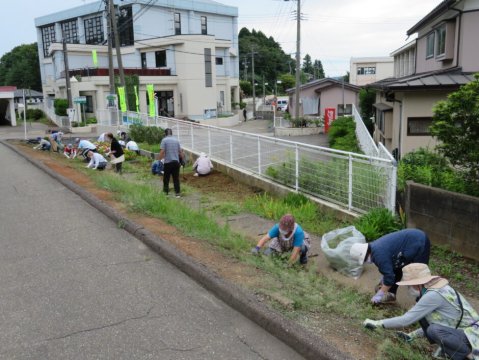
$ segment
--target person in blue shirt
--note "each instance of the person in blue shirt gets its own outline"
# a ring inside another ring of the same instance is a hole
[[[404,266],[413,263],[417,263],[428,264],[430,255],[430,242],[428,237],[423,231],[416,229],[404,229],[386,235],[370,243],[355,244],[351,247],[350,256],[357,261],[361,266],[364,262],[375,264],[382,275],[382,279],[376,288],[376,293],[370,301],[375,304],[393,303],[396,299],[396,294],[398,287],[396,283],[400,281],[403,274],[402,270]]]
[[[260,250],[267,242],[271,240],[268,248],[264,251],[264,255],[278,254],[291,251],[291,255],[289,261],[290,266],[295,263],[299,256],[299,262],[304,265],[308,262],[307,254],[310,247],[310,242],[309,235],[302,229],[300,225],[296,223],[292,214],[287,214],[282,216],[279,222],[272,227],[267,234],[262,237],[257,244],[251,251],[254,255],[259,254]]]

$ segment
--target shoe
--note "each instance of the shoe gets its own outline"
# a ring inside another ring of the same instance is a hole
[[[176,198],[181,198],[181,195],[180,194],[176,194]]]
[[[396,302],[396,295],[392,293],[388,292],[382,298],[380,302],[380,304],[388,304]]]
[[[196,173],[192,176],[198,177],[199,176],[198,173]]]
[[[432,358],[437,359],[447,359],[447,358],[441,346],[438,346],[436,350],[432,353]]]

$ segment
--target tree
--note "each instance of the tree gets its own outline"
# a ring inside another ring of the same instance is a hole
[[[0,85],[8,85],[15,86],[18,88],[33,89],[38,91],[42,91],[37,43],[17,46],[9,52],[4,54],[0,59]]]
[[[376,99],[376,91],[370,88],[364,88],[359,91],[359,105],[361,116],[370,133],[373,134],[374,127],[371,118],[374,114],[374,110],[373,105]]]
[[[462,86],[459,90],[448,95],[447,100],[438,102],[433,109],[434,114],[430,130],[431,134],[442,142],[435,147],[441,153],[455,166],[459,169],[464,171],[467,180],[477,184],[479,180],[479,76],[477,73],[474,80],[467,84]]]
[[[315,60],[313,65],[314,71],[314,78],[317,79],[321,79],[325,78],[325,75],[324,70],[322,64],[320,60]]]
[[[305,73],[313,75],[314,71],[313,64],[311,58],[312,57],[308,54],[306,54],[303,60],[303,62],[302,69]]]
[[[281,81],[281,85],[282,91],[280,92],[284,93],[287,89],[293,88],[295,85],[295,76],[291,74],[287,73],[286,73],[279,76],[279,80]]]
[[[350,76],[350,72],[348,70],[345,75],[342,78],[345,83],[349,83]]]

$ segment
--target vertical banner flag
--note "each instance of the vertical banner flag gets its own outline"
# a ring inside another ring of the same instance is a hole
[[[154,88],[153,84],[148,84],[147,87],[147,91],[149,102],[149,116],[151,117],[155,117],[156,115],[155,107]]]
[[[327,133],[328,133],[330,125],[331,124],[334,119],[335,121],[336,115],[335,113],[336,109],[334,108],[325,108],[324,121],[324,132]]]
[[[139,112],[139,99],[138,88],[135,84],[134,88],[135,96],[136,106],[136,110],[138,114]]]
[[[97,52],[96,50],[92,50],[92,55],[93,65],[94,67],[98,67],[98,63]]]
[[[125,95],[125,88],[123,87],[118,87],[118,97],[119,95],[120,108],[121,112],[126,112],[127,110]]]

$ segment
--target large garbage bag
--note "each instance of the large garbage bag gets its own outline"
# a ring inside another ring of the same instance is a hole
[[[361,274],[363,270],[363,266],[358,264],[358,262],[350,257],[350,249],[353,244],[358,243],[366,243],[364,235],[353,226],[333,230],[327,233],[322,236],[321,245],[322,250],[331,267],[342,274],[357,279]]]

